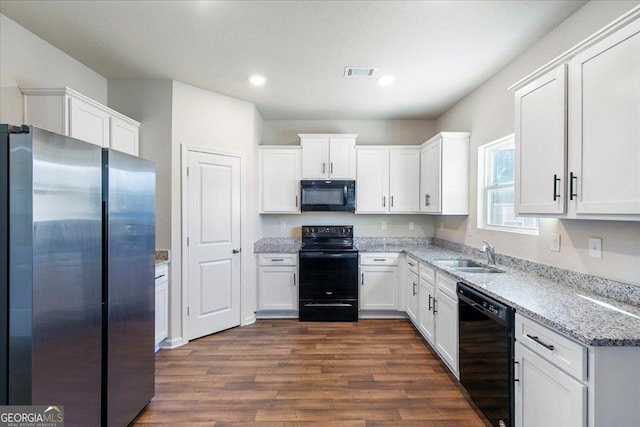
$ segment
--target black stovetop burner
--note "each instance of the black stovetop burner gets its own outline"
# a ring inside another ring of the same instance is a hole
[[[353,226],[350,225],[346,226],[302,226],[302,240],[301,251],[320,251],[324,250],[343,251],[355,251],[353,243]]]

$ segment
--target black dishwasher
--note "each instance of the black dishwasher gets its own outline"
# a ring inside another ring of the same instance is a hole
[[[512,427],[514,410],[514,309],[470,287],[462,282],[458,282],[457,289],[459,304],[459,365],[460,381],[476,404],[494,427]]]

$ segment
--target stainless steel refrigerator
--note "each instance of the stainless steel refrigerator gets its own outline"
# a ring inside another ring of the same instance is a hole
[[[155,171],[151,162],[33,127],[0,125],[0,223],[3,227],[0,240],[0,404],[31,405],[63,405],[66,426],[126,426],[146,405],[154,394],[154,319]]]

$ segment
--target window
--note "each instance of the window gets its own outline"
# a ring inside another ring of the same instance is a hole
[[[478,228],[493,229],[530,234],[538,234],[538,219],[531,217],[523,217],[515,215],[515,187],[514,183],[515,157],[515,144],[513,134],[479,147],[478,158],[479,167]]]

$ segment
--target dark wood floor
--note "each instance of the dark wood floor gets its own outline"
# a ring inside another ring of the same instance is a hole
[[[407,320],[363,320],[352,323],[299,322],[295,320],[260,320],[254,325],[229,330],[193,341],[179,349],[159,351],[156,357],[156,392],[150,405],[140,416],[133,426],[262,426],[266,427],[285,426],[362,426],[396,426],[485,427],[490,426],[442,363]]]

